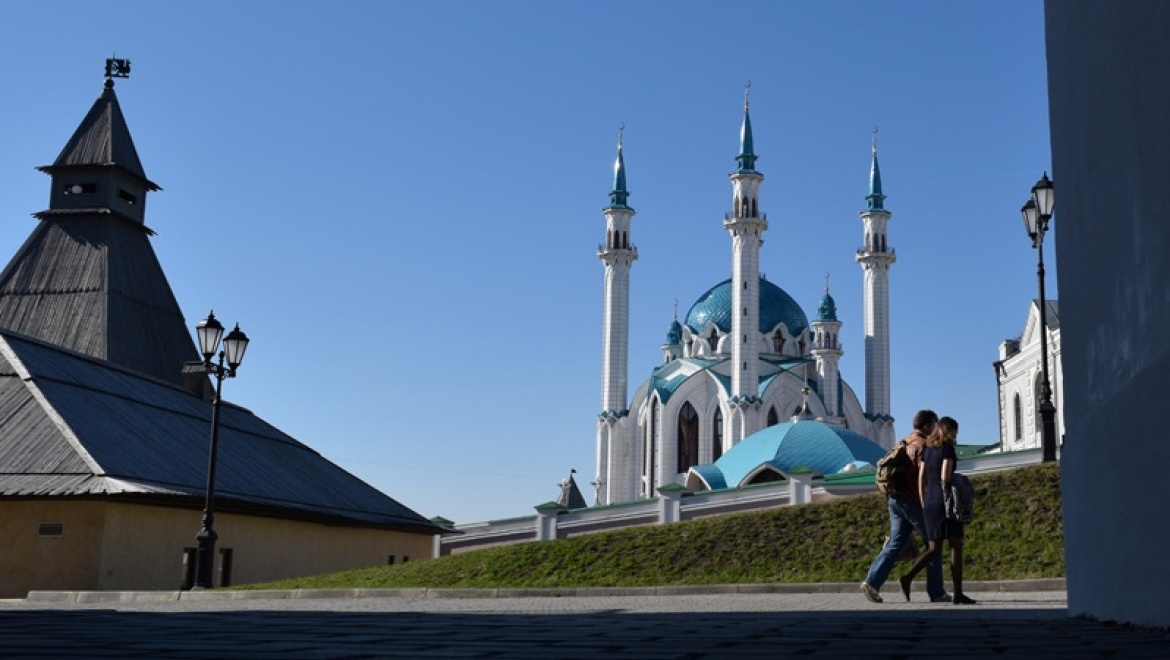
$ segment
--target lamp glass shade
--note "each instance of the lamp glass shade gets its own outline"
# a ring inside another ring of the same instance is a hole
[[[1036,205],[1033,199],[1029,199],[1021,208],[1021,212],[1026,230],[1028,234],[1034,241],[1036,237],[1038,228],[1039,215],[1037,211]]]
[[[1048,179],[1046,171],[1042,177],[1032,189],[1032,195],[1039,215],[1044,218],[1050,218],[1053,212],[1054,204],[1054,187],[1052,181]]]
[[[224,339],[224,347],[225,359],[232,371],[236,369],[242,361],[244,354],[249,343],[249,338],[240,330],[238,322],[234,328]]]
[[[217,350],[224,332],[224,328],[215,317],[213,313],[209,313],[208,317],[196,325],[196,332],[199,344],[199,350],[204,357],[205,361],[210,360]]]

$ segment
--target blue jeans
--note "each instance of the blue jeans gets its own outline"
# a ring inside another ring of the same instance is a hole
[[[922,509],[913,497],[896,496],[888,498],[888,507],[890,519],[890,538],[872,564],[864,581],[876,590],[880,589],[887,579],[913,532],[917,530],[925,545],[925,527]],[[932,600],[942,597],[946,592],[943,585],[941,553],[930,560],[926,565],[927,593]]]

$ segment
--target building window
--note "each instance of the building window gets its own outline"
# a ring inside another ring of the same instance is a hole
[[[681,407],[678,418],[678,435],[677,439],[678,449],[678,472],[685,472],[692,466],[698,464],[699,432],[698,413],[689,401]]]
[[[118,197],[125,202],[130,205],[136,204],[138,200],[136,196],[122,189],[118,189]]]
[[[712,461],[718,460],[722,456],[723,448],[723,416],[721,408],[717,407],[714,414],[713,425]]]
[[[772,339],[774,352],[778,353],[782,353],[783,351],[785,340],[782,334],[778,329],[773,333]]]
[[[64,533],[64,523],[58,522],[41,522],[38,526],[38,536],[43,537],[56,538],[63,537]]]
[[[716,351],[718,342],[718,335],[716,330],[713,328],[708,338],[708,343],[711,351]]]
[[[777,411],[776,411],[775,407],[770,407],[767,418],[767,426],[769,427],[777,425],[779,423]]]
[[[1016,393],[1013,398],[1014,433],[1014,440],[1017,442],[1021,441],[1022,437],[1022,410],[1021,399],[1019,393]]]

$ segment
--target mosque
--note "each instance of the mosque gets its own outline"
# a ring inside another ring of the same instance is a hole
[[[748,99],[745,95],[737,168],[730,175],[733,208],[721,222],[732,242],[732,277],[716,284],[700,296],[682,319],[674,318],[662,347],[663,361],[628,399],[628,362],[630,271],[639,254],[630,241],[634,209],[630,208],[620,136],[610,203],[604,210],[607,234],[597,253],[604,266],[604,293],[601,412],[598,416],[596,443],[596,504],[603,505],[656,496],[659,487],[675,483],[694,490],[733,487],[781,479],[791,470],[832,474],[872,465],[894,442],[894,421],[890,413],[889,269],[897,257],[886,241],[890,215],[884,204],[875,138],[866,207],[860,214],[863,242],[856,255],[864,280],[865,405],[840,375],[840,321],[828,285],[812,322],[796,301],[778,285],[760,276],[759,258],[768,219],[760,210],[761,173],[757,171]]]

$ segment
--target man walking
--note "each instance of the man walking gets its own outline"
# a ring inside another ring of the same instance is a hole
[[[926,544],[926,538],[923,514],[917,491],[917,476],[927,436],[933,431],[939,417],[933,410],[921,410],[914,416],[912,433],[904,439],[912,468],[913,478],[903,478],[899,484],[892,484],[887,503],[890,520],[890,537],[872,564],[865,579],[860,585],[860,591],[871,602],[879,603],[884,601],[879,593],[915,529]],[[950,596],[943,586],[941,555],[937,556],[926,565],[927,583],[927,592],[931,602],[950,602]]]

